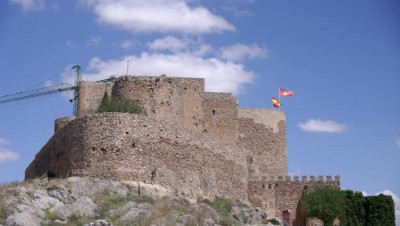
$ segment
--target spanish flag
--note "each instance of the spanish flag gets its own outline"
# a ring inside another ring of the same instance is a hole
[[[272,97],[272,106],[275,107],[279,108],[281,105],[281,104],[276,98]]]

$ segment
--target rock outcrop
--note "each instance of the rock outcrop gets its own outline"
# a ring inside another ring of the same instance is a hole
[[[24,182],[5,185],[0,185],[0,225],[13,226],[65,225],[80,225],[99,226],[122,225],[232,225],[266,225],[268,220],[265,211],[260,208],[253,207],[249,204],[217,197],[213,200],[190,200],[182,196],[177,196],[171,191],[158,185],[145,184],[132,181],[118,182],[91,178],[71,177],[64,179],[41,179],[29,180]]]

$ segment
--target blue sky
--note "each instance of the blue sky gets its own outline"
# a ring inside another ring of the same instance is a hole
[[[400,2],[393,0],[376,1],[368,0],[343,0],[327,1],[315,0],[295,1],[253,0],[164,0],[131,1],[125,0],[90,0],[72,1],[46,0],[6,0],[0,2],[0,96],[66,82],[73,83],[74,73],[70,68],[76,64],[82,65],[84,80],[95,80],[126,73],[127,59],[131,60],[129,74],[206,77],[206,90],[230,92],[239,97],[240,107],[271,107],[271,97],[277,97],[279,87],[295,91],[295,96],[281,98],[287,116],[288,166],[290,175],[341,175],[342,188],[362,191],[371,194],[385,191],[389,194],[400,195]],[[72,106],[68,100],[68,94],[59,94],[0,105],[0,182],[8,182],[23,179],[25,169],[53,133],[54,119],[72,114]]]

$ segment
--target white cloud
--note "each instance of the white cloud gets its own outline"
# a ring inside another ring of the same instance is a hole
[[[9,144],[10,142],[4,138],[1,138],[0,136],[0,146],[3,146]]]
[[[88,46],[96,46],[100,45],[103,41],[103,39],[101,37],[97,36],[92,38],[85,44]]]
[[[400,138],[398,138],[395,142],[396,145],[399,150],[400,148]]]
[[[148,48],[152,50],[169,50],[173,52],[176,52],[181,51],[187,48],[189,43],[187,42],[189,41],[180,39],[170,36],[166,36],[166,37],[159,39],[156,40],[147,44]]]
[[[175,32],[188,34],[219,33],[225,31],[235,31],[234,26],[221,17],[212,13],[207,9],[203,7],[192,7],[184,0],[138,0],[134,1],[128,0],[80,0],[82,4],[93,9],[100,23],[108,24],[121,29],[133,32],[159,32],[163,33],[170,32]]]
[[[45,83],[45,87],[49,87],[54,86],[54,83],[50,80],[46,80]]]
[[[136,41],[127,40],[124,40],[119,46],[124,49],[127,50],[134,48],[137,46],[138,46],[142,45],[138,42]]]
[[[0,148],[0,163],[6,162],[9,161],[15,161],[19,159],[20,157],[18,153],[16,153],[4,148]]]
[[[69,47],[70,48],[74,48],[78,46],[75,42],[74,40],[67,40],[65,44],[65,46]]]
[[[40,11],[45,9],[48,8],[55,10],[59,9],[59,6],[55,0],[48,0],[46,4],[46,1],[44,0],[9,0],[10,3],[15,4],[16,4],[22,7],[22,9],[24,12],[33,11]],[[46,5],[47,3],[47,7]]]
[[[254,13],[248,10],[239,8],[240,7],[235,6],[231,4],[225,4],[220,8],[225,11],[232,14],[236,17],[251,17],[255,15]]]
[[[189,54],[195,56],[204,56],[215,51],[211,45],[207,44],[200,40],[195,40],[187,38],[181,39],[171,36],[167,36],[162,38],[157,39],[152,42],[147,43],[147,47],[151,50],[157,52],[161,52],[165,51],[173,53],[182,53]]]
[[[330,132],[332,133],[341,132],[346,131],[347,127],[345,124],[341,124],[331,120],[325,121],[323,121],[319,119],[311,119],[306,122],[302,122],[297,124],[297,126],[301,129],[305,131],[312,132]]]
[[[4,147],[6,145],[10,143],[9,141],[4,138],[0,138],[0,163],[1,163],[9,161],[14,161],[19,159],[20,158],[19,154],[9,150]]]
[[[262,58],[267,56],[267,49],[263,47],[259,47],[257,44],[247,45],[246,45],[238,43],[237,44],[220,48],[220,58],[236,62],[241,61],[245,58]]]
[[[25,11],[29,11],[42,10],[45,8],[45,4],[44,0],[10,0],[10,3],[16,4],[21,6],[24,12]]]
[[[129,74],[155,76],[165,74],[172,77],[187,77],[206,78],[206,91],[239,93],[244,92],[243,85],[253,81],[255,76],[253,72],[245,69],[244,65],[230,62],[225,62],[215,58],[205,58],[183,53],[171,55],[173,54],[149,53],[145,52],[138,56],[126,56],[121,58],[104,61],[99,58],[93,58],[86,69],[94,73],[83,73],[83,80],[96,80],[103,79],[112,75],[126,75],[127,61],[129,58],[131,61]],[[75,74],[69,69],[63,74],[64,82],[73,83]]]

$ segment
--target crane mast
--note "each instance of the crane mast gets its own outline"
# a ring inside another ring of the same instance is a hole
[[[74,69],[76,73],[75,82],[75,86],[73,102],[73,113],[76,117],[78,108],[79,88],[79,84],[81,79],[81,72],[80,74],[81,67],[78,65],[76,65],[71,68]]]

